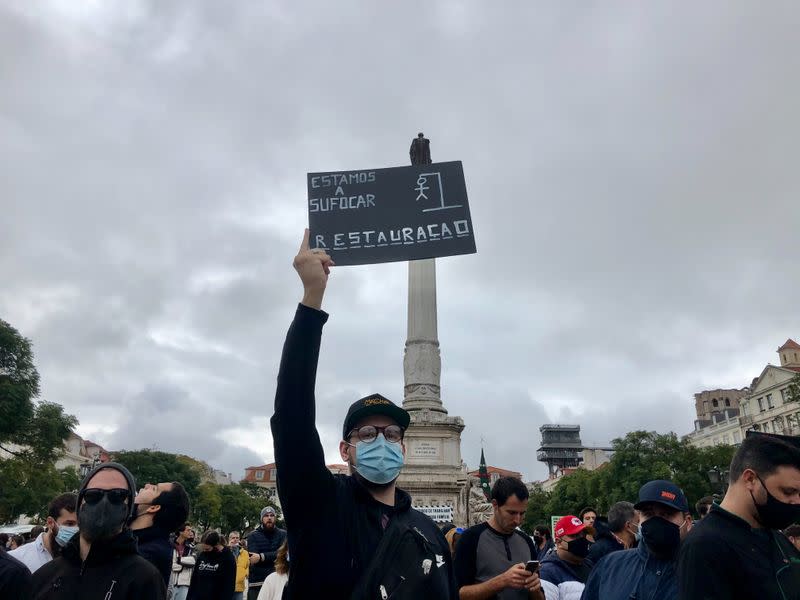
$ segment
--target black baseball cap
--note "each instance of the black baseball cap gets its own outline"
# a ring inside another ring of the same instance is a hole
[[[410,416],[408,412],[383,396],[379,394],[372,394],[354,402],[350,407],[345,418],[343,426],[343,434],[342,438],[346,439],[348,432],[350,432],[355,424],[366,417],[374,415],[382,415],[387,416],[397,422],[400,427],[407,429],[410,422]]]
[[[681,488],[669,481],[665,480],[654,480],[645,484],[640,488],[638,501],[633,507],[638,510],[646,503],[658,503],[682,512],[689,512],[688,502]]]

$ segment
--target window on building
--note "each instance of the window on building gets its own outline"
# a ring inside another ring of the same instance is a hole
[[[274,468],[270,470],[270,480],[272,481],[276,481],[277,479],[277,469]]]
[[[731,405],[730,400],[729,398],[725,398],[725,405],[726,407],[730,407]]]
[[[773,425],[774,429],[776,433],[780,433],[783,431],[784,427],[784,422],[782,418],[783,417],[778,417],[774,420]]]
[[[769,409],[775,408],[774,407],[772,399],[772,394],[768,394],[766,395],[767,405]]]
[[[781,398],[782,402],[786,404],[788,397],[788,388],[784,388],[780,390]]]
[[[750,403],[746,402],[741,405],[741,412],[742,416],[747,416],[749,413],[749,404]]]
[[[263,480],[264,476],[264,471],[262,470],[257,470],[255,474],[255,478],[259,480]]]
[[[733,438],[734,444],[739,444],[741,441],[741,436],[739,432],[738,431],[734,431],[736,432],[733,432]]]
[[[765,410],[763,402],[763,397],[759,398],[758,397],[757,402],[759,407],[759,411],[762,412]]]
[[[761,426],[758,424],[754,424],[753,426],[753,430],[755,431],[759,431],[761,430]]]
[[[717,406],[718,408],[718,400],[716,399],[712,399],[712,406],[716,408]]]
[[[723,443],[723,444],[728,445],[730,444],[730,439],[728,434],[724,434],[722,439]]]
[[[493,483],[497,482],[497,481],[500,477],[499,473],[495,473],[492,473],[490,477],[490,481]]]
[[[708,413],[709,408],[708,406],[708,402],[709,401],[705,400],[703,402],[703,411],[704,413]]]
[[[792,415],[787,415],[786,418],[786,427],[789,432],[793,429],[795,425],[794,416]]]

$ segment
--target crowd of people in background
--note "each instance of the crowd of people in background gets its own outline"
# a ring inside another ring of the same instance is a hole
[[[277,527],[275,508],[266,506],[261,514],[261,525],[243,539],[239,531],[232,531],[226,536],[215,530],[206,530],[196,545],[194,527],[186,520],[190,511],[189,497],[179,482],[149,483],[137,490],[133,476],[123,465],[109,462],[100,465],[87,475],[77,493],[64,493],[53,499],[48,506],[45,527],[25,544],[21,536],[0,534],[0,597],[4,600],[90,600],[94,598],[101,600],[242,600],[249,586],[248,600],[275,600],[281,598],[289,570],[285,531]]]
[[[339,451],[351,474],[330,473],[315,422],[315,380],[323,327],[329,316],[320,309],[332,261],[329,255],[308,249],[308,230],[294,264],[305,290],[284,344],[271,426],[278,472],[278,494],[287,531],[277,527],[278,512],[269,505],[261,511],[259,525],[245,537],[238,532],[204,531],[197,543],[186,492],[179,482],[148,483],[138,489],[130,472],[118,463],[102,463],[85,477],[77,493],[56,497],[47,509],[46,528],[28,545],[10,536],[0,548],[0,598],[7,600],[237,600],[330,599],[431,600],[800,600],[800,438],[751,431],[738,447],[729,468],[729,485],[722,499],[697,498],[694,507],[676,482],[655,478],[607,507],[586,507],[575,514],[557,515],[552,531],[545,522],[528,533],[520,529],[530,501],[529,489],[518,478],[502,477],[491,488],[492,517],[469,528],[439,526],[412,505],[412,497],[396,485],[406,454],[404,435],[412,420],[408,412],[378,393],[354,401],[344,417]]]

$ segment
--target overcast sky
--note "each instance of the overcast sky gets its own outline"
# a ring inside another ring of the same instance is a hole
[[[585,444],[603,444],[636,428],[686,434],[693,428],[693,393],[705,388],[748,386],[788,337],[800,338],[798,318],[798,108],[800,101],[797,3],[669,2],[441,2],[260,2],[19,0],[1,3],[0,14],[0,315],[33,341],[45,399],[61,403],[80,419],[79,433],[111,449],[150,447],[193,455],[239,477],[246,466],[273,460],[269,429],[280,350],[302,288],[290,265],[306,223],[306,172],[407,165],[410,139],[423,130],[431,140],[434,161],[463,160],[479,253],[438,261],[439,325],[444,406],[465,420],[462,457],[474,469],[483,435],[488,462],[539,479],[547,472],[535,457],[542,423],[580,423]],[[335,269],[324,305],[328,313],[318,379],[318,423],[329,462],[339,462],[336,446],[347,405],[375,390],[401,402],[408,266],[399,263]]]

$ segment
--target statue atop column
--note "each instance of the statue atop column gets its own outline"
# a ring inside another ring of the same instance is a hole
[[[416,138],[412,140],[410,151],[411,165],[423,165],[432,163],[430,148],[430,140],[424,137],[424,135],[421,131]]]

